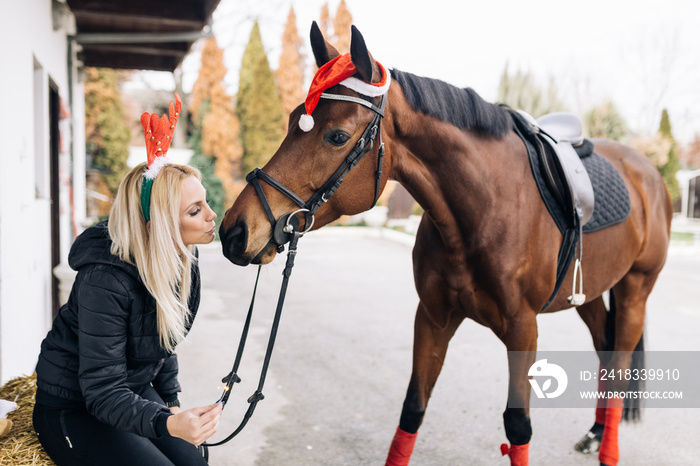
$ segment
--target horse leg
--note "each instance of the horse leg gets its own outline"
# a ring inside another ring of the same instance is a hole
[[[529,400],[531,387],[528,381],[528,370],[535,363],[537,344],[537,334],[536,313],[524,311],[515,318],[508,321],[506,333],[501,337],[508,351],[509,377],[509,387],[507,407],[503,415],[506,436],[510,443],[501,445],[501,453],[504,455],[508,454],[512,466],[529,466],[529,444],[532,434],[532,430],[529,412]]]
[[[438,323],[430,313],[425,304],[421,301],[418,306],[415,319],[413,357],[413,368],[399,423],[386,460],[386,466],[406,466],[409,462],[417,436],[417,432],[422,422],[430,395],[443,365],[448,344],[462,320],[449,315],[444,325]]]
[[[642,339],[647,299],[658,275],[658,271],[631,271],[616,285],[611,292],[611,315],[615,320],[613,352],[611,357],[607,364],[608,368],[615,371],[619,370],[623,372],[630,367],[633,360],[643,356],[643,344]],[[618,428],[623,415],[624,402],[621,398],[606,399],[605,424],[599,455],[600,464],[607,466],[616,466],[619,460]],[[617,377],[606,387],[607,391],[620,392],[628,390],[628,382],[622,377]],[[637,407],[632,408],[638,411]]]
[[[608,332],[614,331],[614,318],[608,319],[608,313],[602,296],[578,307],[577,311],[591,333],[595,350],[599,353],[599,358],[602,357],[602,351],[608,350],[612,350],[612,347],[607,347],[609,341],[610,345],[614,339],[614,335]],[[593,426],[575,446],[575,450],[585,454],[598,453],[603,435],[605,420],[605,400],[598,398],[595,414],[595,420]],[[603,382],[599,379],[599,391],[603,389]],[[614,298],[611,294],[611,300],[614,304]],[[601,359],[601,368],[603,362]]]

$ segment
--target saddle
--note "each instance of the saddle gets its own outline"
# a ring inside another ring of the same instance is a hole
[[[594,151],[592,142],[582,137],[582,125],[579,119],[573,115],[562,113],[548,114],[536,120],[524,112],[517,112],[504,105],[514,122],[513,129],[525,144],[533,176],[542,200],[562,235],[562,241],[558,255],[555,288],[542,309],[546,309],[557,295],[570,266],[574,263],[573,292],[569,299],[571,306],[578,306],[586,302],[582,290],[581,258],[583,233],[591,233],[624,221],[630,215],[631,205],[629,192],[621,175],[609,161]]]
[[[524,111],[518,111],[533,128],[537,132],[545,137],[539,138],[547,145],[554,157],[542,157],[544,171],[548,174],[548,180],[564,209],[576,215],[576,226],[581,228],[589,222],[593,215],[595,204],[594,190],[588,173],[576,148],[584,148],[583,128],[581,121],[578,117],[570,113],[560,112],[551,113],[543,116],[536,120]],[[560,171],[566,183],[558,183],[554,178],[554,173]]]
[[[573,306],[581,306],[585,301],[581,268],[583,226],[593,217],[595,198],[592,183],[581,157],[592,151],[592,144],[583,138],[581,120],[574,115],[561,112],[546,115],[537,120],[522,110],[514,111],[509,109],[514,122],[516,132],[526,144],[535,179],[544,178],[548,193],[555,199],[558,208],[554,209],[543,193],[544,187],[538,182],[538,186],[549,211],[563,235],[563,239],[557,262],[557,274],[555,288],[543,309],[550,304],[558,292],[573,257],[575,256],[572,294],[567,301]],[[563,212],[563,220],[554,211]]]

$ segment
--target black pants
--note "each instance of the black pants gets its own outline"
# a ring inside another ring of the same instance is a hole
[[[33,413],[33,423],[41,444],[57,466],[99,465],[158,466],[171,466],[175,465],[192,466],[206,465],[207,463],[195,446],[181,439],[167,436],[160,439],[151,439],[134,434],[123,432],[98,420],[84,409],[64,409],[48,407],[37,403]],[[139,394],[144,398],[165,404],[150,385]]]

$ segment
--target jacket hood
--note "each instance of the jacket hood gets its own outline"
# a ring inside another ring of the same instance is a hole
[[[68,259],[69,264],[71,268],[77,271],[82,267],[91,264],[103,264],[112,265],[120,268],[136,279],[140,279],[138,272],[135,266],[124,262],[118,257],[112,254],[110,250],[112,242],[108,232],[108,223],[105,221],[87,229],[80,235],[76,239],[71,248]]]

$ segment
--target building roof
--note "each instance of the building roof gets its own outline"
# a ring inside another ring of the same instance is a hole
[[[172,71],[178,66],[189,51],[194,41],[208,31],[212,15],[221,0],[65,0],[75,17],[77,33],[74,38],[82,47],[82,61],[87,66],[126,69],[136,69]]]

